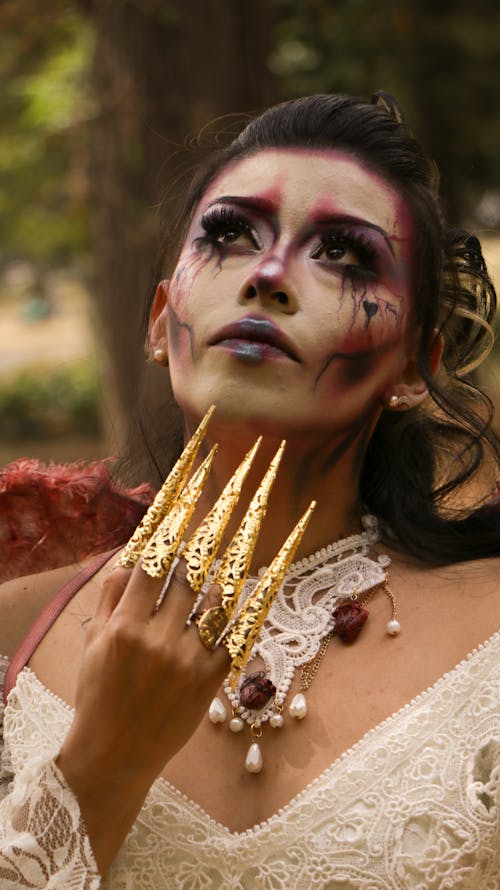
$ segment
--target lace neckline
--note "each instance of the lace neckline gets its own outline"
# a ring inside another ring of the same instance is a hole
[[[234,832],[222,823],[210,816],[204,808],[186,795],[164,777],[159,776],[154,784],[164,784],[174,796],[181,799],[215,828],[229,837],[237,840],[258,835],[262,831],[269,829],[275,822],[292,814],[294,809],[310,794],[314,792],[347,759],[357,753],[373,739],[394,723],[402,714],[419,705],[433,694],[438,692],[447,681],[452,680],[458,675],[459,670],[468,665],[498,639],[500,642],[500,630],[497,630],[492,636],[469,652],[459,663],[439,677],[435,682],[367,731],[351,746],[334,759],[323,771],[298,792],[282,807],[266,819],[241,832]]]
[[[261,832],[268,830],[281,819],[288,819],[308,795],[315,792],[331,774],[338,770],[345,760],[355,755],[376,737],[386,730],[405,713],[420,705],[433,695],[438,693],[446,682],[455,682],[460,671],[481,656],[496,642],[500,642],[500,628],[483,642],[477,645],[453,667],[442,675],[433,683],[387,717],[368,730],[356,742],[337,757],[317,776],[295,795],[282,807],[266,819],[241,832],[234,832],[213,817],[199,804],[162,776],[158,776],[152,785],[148,796],[163,788],[200,817],[209,825],[227,838],[237,841],[258,837]],[[30,667],[24,667],[18,676],[16,684],[23,675],[33,681],[40,691],[54,701],[72,717],[75,710],[59,696],[47,687],[43,683]],[[16,687],[8,694],[10,698]],[[136,819],[141,820],[140,813]]]

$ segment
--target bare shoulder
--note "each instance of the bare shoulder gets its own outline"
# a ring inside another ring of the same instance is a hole
[[[424,565],[395,554],[388,573],[390,585],[397,597],[402,626],[412,628],[412,635],[424,645],[442,654],[444,661],[441,667],[445,670],[461,661],[466,655],[491,638],[500,629],[500,558],[491,558],[437,566]]]
[[[500,592],[500,558],[494,558],[477,560],[458,563],[442,567],[433,568],[429,570],[429,580],[434,588],[449,591],[472,601],[492,599],[497,599]],[[500,619],[500,615],[498,612],[496,617]]]
[[[408,584],[417,589],[421,595],[433,598],[437,596],[453,596],[471,600],[494,598],[500,593],[500,557],[496,557],[455,563],[441,566],[434,566],[417,561],[411,557],[389,549],[392,564],[389,573],[396,575],[402,584]]]
[[[0,654],[11,657],[16,651],[28,631],[44,607],[62,586],[83,568],[81,564],[74,564],[41,573],[15,578],[0,585]]]

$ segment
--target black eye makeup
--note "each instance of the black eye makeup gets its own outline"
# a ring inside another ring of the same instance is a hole
[[[195,239],[195,244],[198,249],[202,249],[207,246],[221,250],[232,245],[244,250],[257,250],[261,248],[260,240],[256,231],[247,216],[235,207],[220,204],[209,208],[203,215],[200,221],[204,234]]]
[[[337,226],[319,232],[319,245],[315,247],[311,255],[313,259],[317,259],[326,264],[330,264],[337,270],[339,266],[344,270],[354,274],[375,278],[380,270],[381,262],[381,253],[372,240],[360,227]]]

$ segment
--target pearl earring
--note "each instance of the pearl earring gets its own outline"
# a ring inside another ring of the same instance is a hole
[[[392,395],[389,400],[389,406],[392,408],[398,408],[407,409],[411,407],[411,403],[409,398],[405,396]]]
[[[168,364],[168,358],[167,353],[165,349],[161,347],[156,347],[153,352],[154,361],[160,364]]]

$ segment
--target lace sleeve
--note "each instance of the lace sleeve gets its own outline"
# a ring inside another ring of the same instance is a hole
[[[52,760],[46,758],[34,759],[14,777],[3,744],[3,702],[0,702],[0,885],[3,890],[30,888],[36,890],[99,890],[101,882],[76,798]],[[1,684],[7,665],[7,660],[0,658],[0,680]]]

